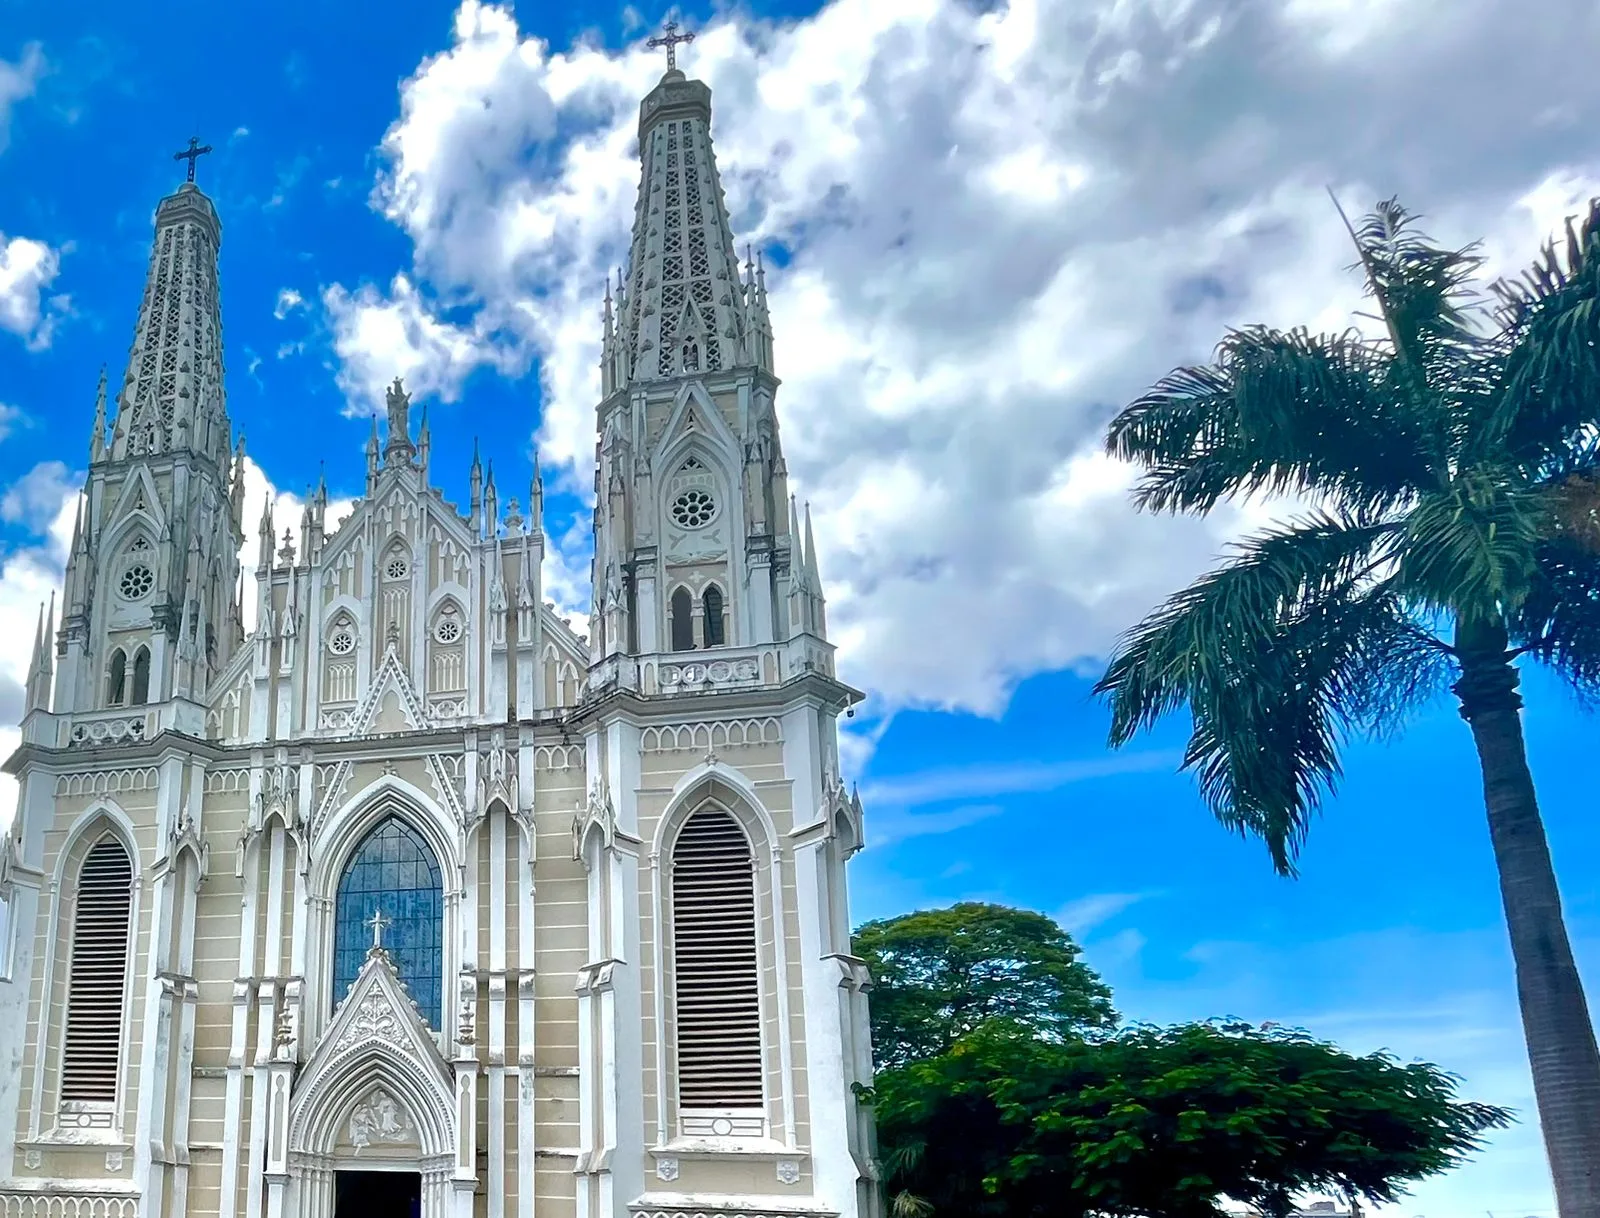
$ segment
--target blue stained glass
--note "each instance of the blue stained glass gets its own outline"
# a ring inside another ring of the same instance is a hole
[[[383,943],[408,991],[429,1023],[439,1027],[442,1020],[443,924],[443,891],[439,863],[419,833],[398,817],[390,816],[373,829],[352,855],[339,884],[335,904],[334,959],[334,1002],[341,1002],[358,974],[374,936],[368,922],[378,910],[391,922],[383,931]]]

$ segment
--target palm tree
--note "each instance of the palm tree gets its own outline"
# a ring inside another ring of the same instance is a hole
[[[1519,663],[1543,661],[1587,695],[1600,695],[1600,228],[1600,201],[1521,277],[1476,293],[1477,252],[1438,247],[1393,200],[1350,229],[1383,337],[1250,328],[1229,332],[1209,365],[1176,369],[1115,418],[1107,451],[1143,467],[1135,499],[1143,509],[1204,514],[1221,501],[1265,493],[1305,504],[1302,515],[1240,543],[1224,564],[1175,595],[1124,637],[1096,691],[1111,701],[1113,748],[1168,713],[1187,706],[1193,726],[1185,757],[1211,810],[1226,826],[1264,840],[1276,870],[1290,876],[1313,814],[1340,777],[1340,747],[1352,734],[1393,730],[1410,710],[1449,684],[1476,744],[1538,1108],[1562,1218],[1600,1218],[1600,1053],[1571,948],[1522,736]]]

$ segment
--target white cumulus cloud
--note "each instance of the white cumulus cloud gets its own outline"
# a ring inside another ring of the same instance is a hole
[[[1137,6],[1109,0],[833,0],[807,19],[776,24],[731,11],[702,28],[683,65],[714,88],[713,135],[737,239],[768,250],[784,444],[793,482],[812,503],[843,673],[887,707],[923,704],[998,712],[1018,679],[1048,668],[1096,670],[1119,631],[1200,569],[1265,510],[1248,504],[1200,521],[1137,517],[1127,504],[1131,473],[1099,453],[1109,416],[1175,364],[1203,359],[1230,324],[1346,326],[1361,301],[1348,243],[1325,188],[1356,209],[1396,192],[1450,242],[1482,237],[1498,268],[1511,270],[1600,183],[1600,134],[1580,119],[1600,105],[1600,74],[1566,74],[1554,98],[1540,69],[1600,30],[1600,15],[1581,0],[1557,0],[1538,23],[1514,0],[1464,0],[1446,26],[1416,0],[1168,0]],[[555,50],[502,9],[470,0],[458,9],[451,41],[405,81],[372,202],[413,240],[413,260],[384,287],[330,288],[325,295],[347,394],[365,410],[394,375],[448,397],[482,364],[514,372],[537,360],[544,401],[538,441],[549,472],[583,494],[592,453],[600,297],[607,272],[624,261],[639,173],[634,145],[638,102],[662,68],[640,42],[619,53],[585,42]],[[553,563],[562,597],[580,602],[585,538],[579,529]],[[1504,88],[1462,90],[1469,79],[1496,79]]]
[[[64,296],[48,297],[45,293],[60,271],[60,252],[42,241],[19,236],[8,237],[0,231],[0,328],[21,336],[32,350],[49,346],[56,318],[68,305]]]
[[[0,516],[25,526],[25,540],[0,556],[0,757],[8,756],[20,741],[18,727],[24,707],[24,690],[41,609],[60,589],[72,535],[82,479],[81,474],[70,473],[57,462],[45,462],[28,471],[0,496]],[[16,782],[8,775],[0,775],[0,826],[9,825],[15,810]]]
[[[0,153],[9,145],[11,112],[17,102],[32,96],[36,89],[38,82],[49,68],[40,44],[30,43],[23,47],[21,57],[15,62],[0,59]]]

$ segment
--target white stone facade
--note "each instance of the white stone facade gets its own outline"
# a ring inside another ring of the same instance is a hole
[[[845,863],[862,842],[861,807],[840,783],[835,718],[859,696],[835,678],[815,555],[785,486],[764,285],[755,267],[739,272],[711,149],[709,89],[671,70],[641,106],[642,181],[628,285],[607,301],[595,520],[594,615],[582,637],[542,601],[542,487],[536,474],[525,517],[474,461],[465,513],[431,485],[426,418],[414,438],[409,400],[396,382],[383,444],[375,424],[363,499],[330,531],[321,487],[297,523],[262,519],[258,623],[241,625],[242,446],[233,447],[223,388],[216,210],[191,183],[163,201],[127,379],[109,405],[103,382],[60,620],[41,624],[20,748],[7,766],[21,781],[18,818],[1,845],[0,1218],[374,1215],[584,1218],[879,1214],[870,1118],[853,1089],[871,1080],[864,966],[850,955]],[[357,915],[385,944],[352,940]]]

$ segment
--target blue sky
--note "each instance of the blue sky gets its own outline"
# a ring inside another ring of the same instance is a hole
[[[1262,850],[1212,824],[1176,763],[1177,724],[1112,755],[1089,687],[1114,636],[1272,508],[1246,504],[1205,522],[1140,519],[1127,505],[1128,474],[1097,453],[1110,412],[1175,363],[1201,358],[1230,323],[1346,325],[1359,301],[1325,183],[1357,206],[1398,191],[1445,240],[1483,238],[1494,269],[1511,270],[1600,183],[1599,83],[1542,76],[1600,21],[1583,0],[1564,0],[1533,30],[1514,0],[1459,0],[1446,27],[1426,0],[1012,0],[839,0],[681,12],[700,37],[682,61],[714,86],[716,146],[737,230],[769,253],[785,445],[793,477],[812,502],[842,668],[871,695],[848,742],[871,822],[852,882],[860,918],[972,898],[1051,911],[1075,930],[1129,1016],[1169,1021],[1225,1014],[1299,1024],[1359,1051],[1384,1047],[1459,1071],[1471,1096],[1514,1105],[1528,1118],[1473,1165],[1419,1190],[1404,1215],[1551,1214],[1470,741],[1449,705],[1428,708],[1399,742],[1351,746],[1347,780],[1313,832],[1299,880],[1274,878]],[[335,497],[359,492],[368,419],[382,385],[401,372],[432,414],[436,478],[459,499],[476,437],[508,495],[524,493],[536,444],[551,478],[549,594],[567,609],[586,611],[585,517],[601,283],[623,256],[637,173],[628,139],[638,98],[661,70],[642,44],[664,12],[588,3],[508,9],[404,1],[384,6],[48,5],[0,0],[0,720],[15,723],[35,606],[59,574],[65,505],[85,462],[97,370],[119,377],[132,335],[155,201],[182,179],[171,157],[193,132],[214,148],[197,173],[223,215],[223,309],[230,409],[260,470],[251,494],[292,498],[325,467]],[[1529,674],[1528,735],[1573,934],[1590,980],[1600,962],[1600,894],[1586,757],[1597,725],[1546,679]],[[1492,78],[1506,88],[1460,92],[1459,81]]]

